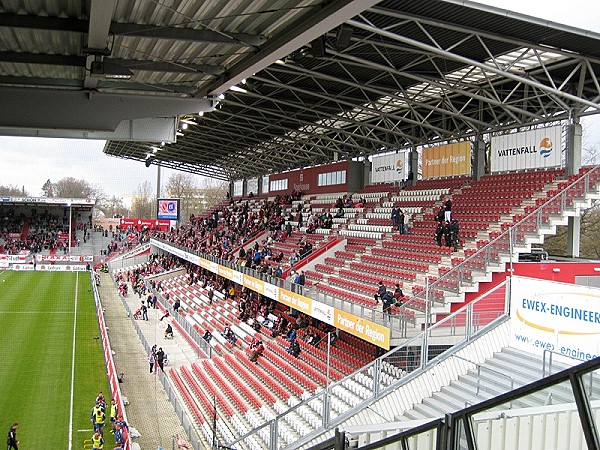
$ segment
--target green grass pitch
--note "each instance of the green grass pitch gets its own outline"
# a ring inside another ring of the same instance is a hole
[[[0,273],[0,433],[6,433],[13,422],[19,422],[18,436],[22,449],[82,449],[84,440],[92,436],[90,416],[96,395],[101,390],[110,403],[110,397],[101,345],[98,326],[89,273],[19,272],[5,271]],[[71,391],[73,391],[72,447],[69,446]],[[108,429],[105,433],[106,443],[112,442]],[[74,382],[71,390],[72,373]]]

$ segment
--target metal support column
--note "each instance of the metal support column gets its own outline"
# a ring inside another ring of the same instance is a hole
[[[580,123],[578,117],[575,117],[572,122],[567,128],[567,159],[566,175],[577,174],[581,166],[582,136],[582,128]],[[567,244],[567,256],[572,257],[579,257],[580,251],[580,228],[581,222],[580,217],[568,217]]]

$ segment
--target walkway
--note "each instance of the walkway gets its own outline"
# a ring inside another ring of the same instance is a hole
[[[102,305],[105,311],[105,319],[109,332],[109,337],[114,354],[115,364],[117,373],[124,373],[124,381],[121,385],[122,393],[130,402],[126,408],[129,424],[140,432],[141,437],[134,440],[145,450],[160,448],[172,449],[172,437],[176,435],[187,436],[167,395],[160,381],[155,374],[150,374],[146,351],[125,308],[120,300],[110,276],[103,273],[101,277],[101,285],[99,289]],[[196,354],[183,338],[177,335],[173,340],[164,340],[163,334],[166,324],[160,321],[160,310],[149,309],[149,321],[136,321],[146,341],[151,345],[155,343],[167,353],[170,366],[188,365],[197,360]],[[140,306],[140,298],[130,292],[125,300],[133,312]]]

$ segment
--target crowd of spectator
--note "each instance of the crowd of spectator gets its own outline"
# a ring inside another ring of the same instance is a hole
[[[24,252],[39,253],[43,251],[55,252],[61,249],[65,250],[68,246],[67,239],[60,235],[68,234],[68,219],[51,214],[45,211],[39,215],[34,208],[30,217],[26,217],[24,213],[15,214],[13,210],[8,211],[0,220],[1,233],[0,234],[0,243],[2,247],[2,252],[6,254],[17,254]]]

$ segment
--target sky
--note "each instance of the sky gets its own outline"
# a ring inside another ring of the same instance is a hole
[[[149,181],[156,192],[157,167],[153,165],[149,168],[145,167],[144,163],[108,156],[102,153],[104,141],[89,140],[36,138],[9,137],[0,136],[0,185],[13,185],[24,188],[32,196],[41,196],[41,187],[48,180],[57,181],[65,177],[87,180],[90,184],[100,187],[109,197],[115,196],[119,197],[133,193],[142,182]],[[481,3],[600,33],[600,2],[593,0],[544,0],[478,0]],[[584,145],[600,147],[600,115],[593,118],[584,118],[582,122],[584,129]],[[161,175],[163,190],[169,176],[175,171],[163,168]],[[199,186],[204,182],[203,177],[197,177]]]

